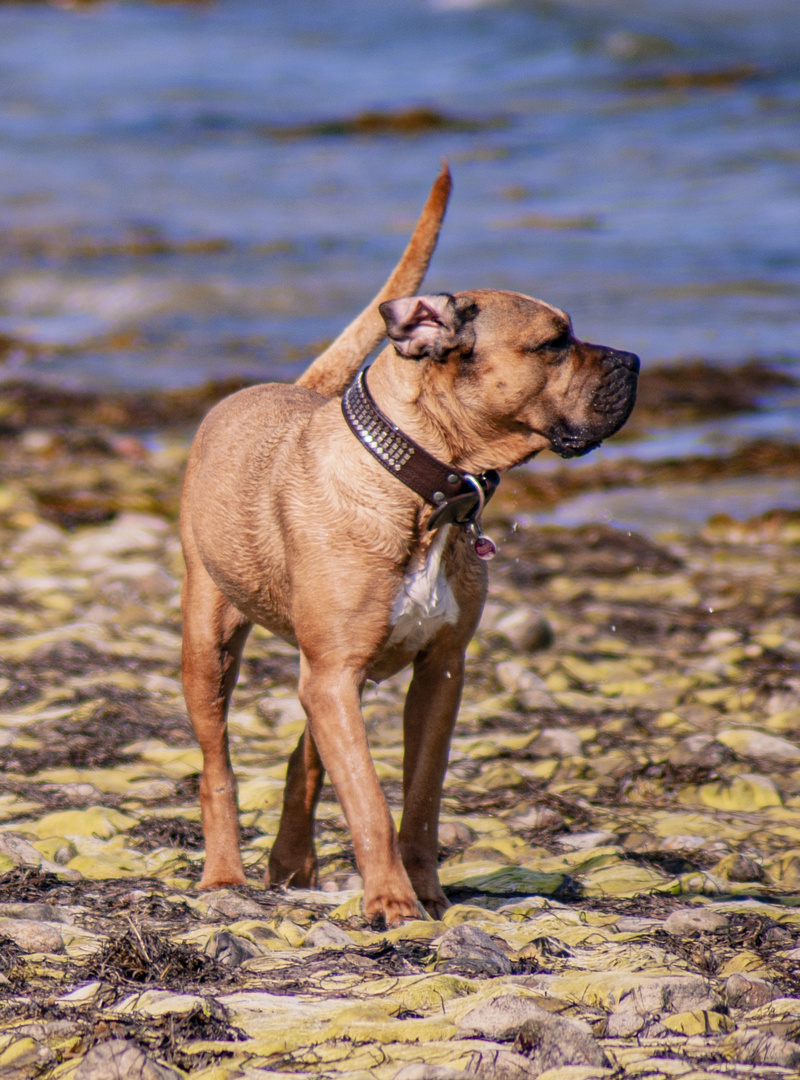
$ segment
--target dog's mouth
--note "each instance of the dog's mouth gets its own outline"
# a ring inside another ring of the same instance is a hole
[[[564,421],[560,421],[551,431],[549,436],[552,450],[563,458],[571,458],[584,456],[601,445],[602,439],[590,437],[587,433],[571,429]]]

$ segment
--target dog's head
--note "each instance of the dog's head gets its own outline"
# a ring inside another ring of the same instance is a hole
[[[494,463],[501,468],[519,463],[548,447],[564,457],[580,456],[595,448],[624,424],[634,407],[639,361],[636,355],[579,341],[573,334],[570,319],[564,312],[533,298],[505,291],[479,290],[455,294],[435,294],[389,301],[379,306],[397,355],[420,363],[421,404],[442,418],[449,417],[444,425],[464,434],[464,444],[495,451]]]

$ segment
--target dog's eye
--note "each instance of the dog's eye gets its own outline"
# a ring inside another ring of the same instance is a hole
[[[543,343],[540,348],[554,351],[558,351],[568,348],[571,342],[571,334],[569,329],[565,329],[555,337]]]

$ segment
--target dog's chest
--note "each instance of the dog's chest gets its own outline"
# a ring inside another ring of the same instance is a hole
[[[459,614],[458,605],[449,584],[444,566],[443,556],[451,526],[447,525],[439,530],[437,537],[420,564],[411,567],[404,577],[392,610],[392,630],[388,645],[401,645],[412,651],[417,651],[429,641],[443,625],[456,622]]]

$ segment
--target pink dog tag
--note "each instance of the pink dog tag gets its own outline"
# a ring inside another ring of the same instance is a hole
[[[483,560],[488,561],[494,558],[497,553],[497,548],[494,542],[488,536],[479,536],[475,541],[474,547],[477,555]]]

